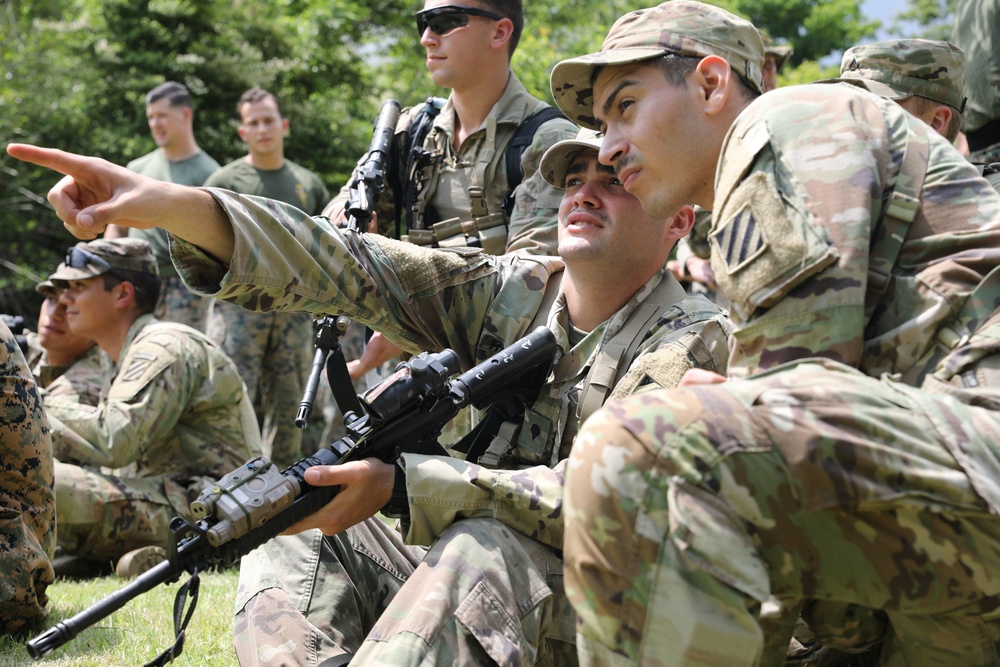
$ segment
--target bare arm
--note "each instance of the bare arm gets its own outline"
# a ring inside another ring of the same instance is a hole
[[[150,179],[101,159],[23,144],[8,144],[7,151],[12,157],[54,170],[66,176],[48,192],[48,200],[65,227],[77,238],[87,240],[96,238],[110,225],[143,229],[159,227],[201,248],[212,256],[228,265],[234,252],[235,239],[231,224],[211,195],[205,190]]]

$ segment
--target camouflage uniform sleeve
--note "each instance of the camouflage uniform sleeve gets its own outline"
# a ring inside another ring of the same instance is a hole
[[[55,547],[54,467],[49,429],[38,393],[26,363],[10,330],[0,322],[0,384],[3,396],[3,420],[0,424],[0,626],[7,632],[18,634],[45,616],[46,588],[53,580],[51,561]]]
[[[256,311],[284,310],[326,314],[343,314],[382,333],[409,352],[450,348],[458,353],[466,369],[476,363],[474,353],[492,302],[506,294],[502,260],[473,249],[433,250],[379,236],[339,231],[325,218],[311,218],[296,209],[274,201],[211,190],[233,222],[237,245],[230,270],[205,256],[197,248],[174,239],[172,255],[186,284],[195,291]],[[562,264],[541,259],[515,258],[529,275],[520,284],[545,284],[547,274]]]
[[[562,504],[564,460],[554,468],[540,466],[519,470],[492,470],[454,458],[413,454],[404,454],[402,459],[407,472],[407,490],[410,506],[410,527],[405,539],[412,544],[429,544],[456,519],[489,517],[497,519],[509,527],[554,548],[561,548],[563,533],[561,510]]]
[[[557,118],[542,124],[536,132],[531,145],[521,155],[521,164],[524,178],[515,191],[515,205],[509,221],[507,252],[520,251],[528,254],[543,255],[557,255],[557,217],[563,191],[554,187],[544,180],[538,167],[545,151],[560,140],[575,138],[578,128],[568,120]]]
[[[96,409],[56,396],[46,397],[46,410],[70,432],[60,437],[59,449],[75,460],[85,464],[121,468],[137,461],[143,454],[148,443],[166,440],[175,427],[193,394],[196,381],[184,359],[185,354],[181,340],[168,332],[144,336],[140,333],[129,347],[120,364],[107,396]]]

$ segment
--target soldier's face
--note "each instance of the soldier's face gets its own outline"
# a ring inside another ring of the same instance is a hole
[[[163,148],[168,148],[173,144],[181,140],[186,133],[190,132],[190,109],[182,106],[171,106],[165,98],[147,105],[146,112],[148,125],[152,136],[157,146]]]
[[[489,17],[469,15],[467,24],[445,31],[443,35],[436,33],[429,26],[422,32],[420,42],[426,51],[426,65],[436,85],[448,88],[459,88],[481,82],[483,67],[483,59],[489,57],[488,45],[497,21]],[[465,6],[481,9],[475,2],[459,0],[427,0],[424,5],[424,9],[453,5]]]
[[[51,360],[62,358],[69,360],[74,359],[91,347],[95,343],[91,339],[74,334],[70,331],[66,316],[66,306],[60,300],[60,291],[47,297],[41,307],[38,320],[38,337],[40,346],[47,351]]]
[[[246,143],[251,154],[268,155],[279,153],[283,155],[283,140],[288,130],[288,121],[282,118],[277,105],[271,97],[267,97],[257,102],[251,103],[244,103],[241,108],[241,124],[238,131],[240,136]]]
[[[77,335],[97,339],[109,326],[116,313],[115,301],[118,289],[105,290],[103,276],[97,276],[86,279],[69,281],[59,300],[65,307],[66,321],[71,332]]]
[[[666,255],[662,256],[664,231],[664,221],[651,216],[644,211],[638,199],[625,191],[613,168],[599,163],[597,150],[585,150],[575,156],[571,161],[564,184],[565,190],[559,207],[558,252],[568,264],[597,259],[606,268],[609,262],[624,261],[638,268],[666,261]]]
[[[702,102],[698,99],[702,89],[688,81],[688,85],[676,87],[668,82],[658,64],[641,63],[604,67],[594,82],[594,113],[605,136],[600,152],[601,162],[615,167],[625,190],[639,198],[647,212],[656,217],[665,218],[674,214],[685,204],[698,204],[710,208],[719,139],[714,138],[703,122]]]

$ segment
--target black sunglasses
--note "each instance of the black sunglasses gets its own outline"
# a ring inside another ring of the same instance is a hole
[[[468,25],[471,16],[485,17],[495,21],[506,18],[496,14],[479,8],[460,5],[446,5],[423,10],[415,14],[418,31],[421,37],[428,28],[437,35],[443,36],[456,29]]]
[[[74,247],[68,250],[65,260],[66,267],[82,269],[88,264],[93,264],[108,272],[114,273],[114,268],[104,259],[86,250],[76,247]]]

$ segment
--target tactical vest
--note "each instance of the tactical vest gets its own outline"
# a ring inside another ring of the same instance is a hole
[[[400,172],[406,184],[403,206],[407,232],[397,234],[402,240],[427,247],[482,247],[488,254],[503,255],[507,245],[507,229],[514,200],[513,193],[523,178],[520,162],[523,151],[530,145],[539,126],[553,118],[565,117],[558,109],[539,102],[516,127],[506,125],[498,130],[495,116],[487,118],[485,143],[473,168],[468,194],[471,205],[470,219],[452,218],[443,221],[430,204],[440,182],[442,165],[447,154],[449,138],[445,132],[433,132],[433,122],[446,101],[440,98],[429,98],[410,123],[400,154],[401,161],[405,160]],[[507,192],[498,210],[491,210],[486,193],[488,186],[492,183],[501,159],[505,159]]]

